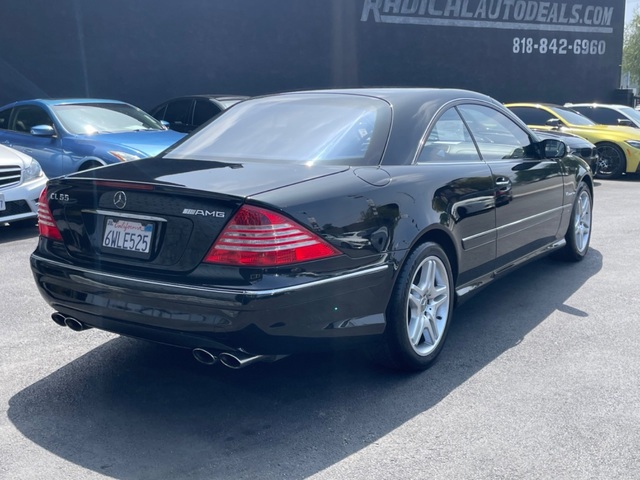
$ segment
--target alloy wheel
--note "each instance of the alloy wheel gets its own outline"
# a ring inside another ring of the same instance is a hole
[[[407,315],[406,321],[407,333],[410,343],[415,352],[422,356],[428,355],[436,349],[442,339],[449,317],[449,305],[451,298],[449,287],[449,280],[447,270],[443,262],[437,256],[429,256],[424,259],[415,271],[407,299],[406,309]]]

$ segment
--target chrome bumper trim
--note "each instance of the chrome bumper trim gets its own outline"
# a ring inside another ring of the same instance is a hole
[[[179,290],[205,292],[229,295],[239,295],[256,298],[267,297],[288,293],[340,281],[349,280],[372,274],[381,272],[389,268],[389,265],[382,265],[367,269],[346,274],[336,277],[313,281],[303,284],[275,289],[261,290],[230,289],[201,286],[197,286],[147,280],[133,277],[129,277],[105,273],[98,271],[66,264],[62,262],[47,259],[35,254],[31,254],[31,259],[43,263],[77,272],[81,272],[99,277],[109,278],[143,284],[160,286],[161,287],[168,287]]]

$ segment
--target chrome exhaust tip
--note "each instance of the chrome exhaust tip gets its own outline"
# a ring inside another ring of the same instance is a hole
[[[287,356],[288,355],[250,355],[239,351],[234,353],[224,352],[219,355],[220,362],[225,366],[232,369],[240,369],[255,363],[262,362],[274,362]]]
[[[85,330],[91,328],[78,320],[72,317],[65,317],[64,320],[65,325],[71,329],[72,330],[77,332]]]
[[[221,353],[219,358],[221,363],[225,366],[232,369],[239,369],[249,365],[256,362],[260,360],[262,356],[261,355],[253,356],[252,356],[225,352]]]
[[[196,348],[192,350],[192,354],[197,361],[203,364],[208,365],[213,365],[218,361],[218,357],[212,353],[205,349],[201,348]]]
[[[59,312],[56,312],[51,315],[51,319],[58,325],[64,327],[66,326],[65,320],[65,316]]]

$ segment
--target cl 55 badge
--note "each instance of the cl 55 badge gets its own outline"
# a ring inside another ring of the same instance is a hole
[[[207,217],[224,218],[225,216],[225,212],[219,211],[210,211],[198,209],[184,209],[182,213],[185,215],[203,216]]]
[[[67,202],[71,199],[70,198],[68,194],[55,193],[51,193],[49,197],[50,200],[55,200],[61,202]]]

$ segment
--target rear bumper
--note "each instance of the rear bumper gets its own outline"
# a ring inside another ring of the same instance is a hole
[[[42,295],[53,308],[67,316],[72,316],[90,326],[120,334],[188,348],[203,347],[220,350],[241,348],[256,354],[286,354],[324,347],[332,341],[345,341],[352,343],[382,334],[385,324],[384,316],[394,270],[386,264],[323,278],[313,278],[305,283],[274,289],[250,290],[161,282],[128,276],[113,275],[97,270],[86,269],[42,257],[35,253],[31,257],[31,265],[35,280]]]

